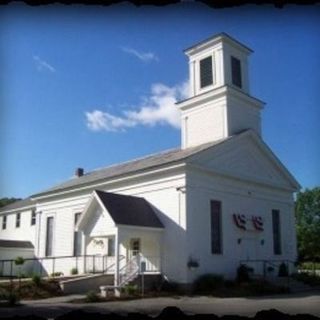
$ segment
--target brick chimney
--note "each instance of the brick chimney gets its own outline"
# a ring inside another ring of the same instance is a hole
[[[75,176],[78,177],[79,177],[83,176],[84,172],[84,169],[82,168],[76,168],[75,172]]]

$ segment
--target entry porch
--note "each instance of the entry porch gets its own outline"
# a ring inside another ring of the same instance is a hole
[[[164,227],[155,212],[152,206],[143,198],[136,197],[98,191],[94,191],[92,197],[80,218],[76,226],[77,233],[74,238],[79,244],[79,248],[81,248],[81,256],[94,258],[84,259],[83,264],[83,269],[84,273],[102,273],[114,275],[114,286],[122,286],[142,273],[156,274],[161,273],[162,237]]]

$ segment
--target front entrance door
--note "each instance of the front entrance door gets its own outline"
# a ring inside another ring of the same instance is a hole
[[[257,258],[257,241],[255,238],[251,238],[247,237],[249,238],[242,238],[241,245],[242,253],[241,251],[242,260],[256,260]]]
[[[107,240],[107,251],[106,253],[108,257],[114,257],[115,255],[115,238],[113,235],[112,237],[108,237]]]
[[[139,238],[132,238],[131,240],[130,238],[129,251],[129,259],[136,256],[140,253],[141,249],[141,242]]]
[[[255,274],[261,274],[263,265],[259,262],[258,249],[258,239],[255,237],[248,237],[246,238],[242,238],[241,245],[241,260],[245,260],[243,261],[250,260],[244,263],[250,267],[252,267]]]

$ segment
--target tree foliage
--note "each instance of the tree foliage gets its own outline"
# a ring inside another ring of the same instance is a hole
[[[10,204],[16,201],[20,200],[22,199],[16,198],[1,198],[0,201],[0,208]]]
[[[311,190],[307,189],[304,191],[298,193],[295,208],[296,219],[296,223],[298,246],[299,258],[302,260],[311,260],[320,261],[320,187],[316,187]]]

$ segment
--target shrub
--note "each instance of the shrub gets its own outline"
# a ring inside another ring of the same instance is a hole
[[[128,295],[133,295],[137,294],[138,290],[138,289],[137,285],[127,284],[124,288],[124,292]]]
[[[72,276],[73,275],[77,275],[78,273],[78,269],[76,268],[72,268],[71,271]]]
[[[3,288],[0,287],[0,300],[5,300],[6,292]]]
[[[246,288],[246,291],[248,295],[260,295],[271,294],[286,293],[290,292],[289,288],[288,288],[284,286],[279,286],[275,285],[263,280],[258,280],[260,281],[254,281],[250,282]]]
[[[64,272],[53,272],[55,273],[51,273],[51,277],[56,277],[65,275],[62,273]]]
[[[193,284],[193,290],[196,292],[208,293],[216,289],[220,288],[224,286],[224,278],[222,275],[210,274],[205,274],[196,279]]]
[[[167,280],[163,281],[160,287],[160,290],[165,292],[176,293],[179,291],[179,285],[178,283],[173,281],[172,281]]]
[[[247,265],[243,264],[242,264],[238,267],[237,272],[237,281],[240,282],[246,282],[250,281],[250,277],[249,273],[253,271],[253,269],[248,267]]]
[[[32,281],[36,286],[40,286],[41,282],[41,278],[40,275],[36,274],[35,273],[32,277]]]
[[[310,274],[306,273],[299,273],[297,274],[293,274],[292,277],[297,280],[300,281],[304,282],[304,283],[309,285],[312,286],[320,286],[320,276]]]
[[[99,302],[100,300],[100,298],[98,294],[94,291],[89,291],[88,293],[87,291],[86,298],[86,302]]]
[[[288,275],[288,268],[287,266],[284,262],[280,264],[278,274],[279,277],[287,277]]]
[[[15,292],[11,291],[10,292],[6,292],[2,294],[2,299],[6,300],[10,306],[12,306],[16,305],[19,301],[19,297]]]

